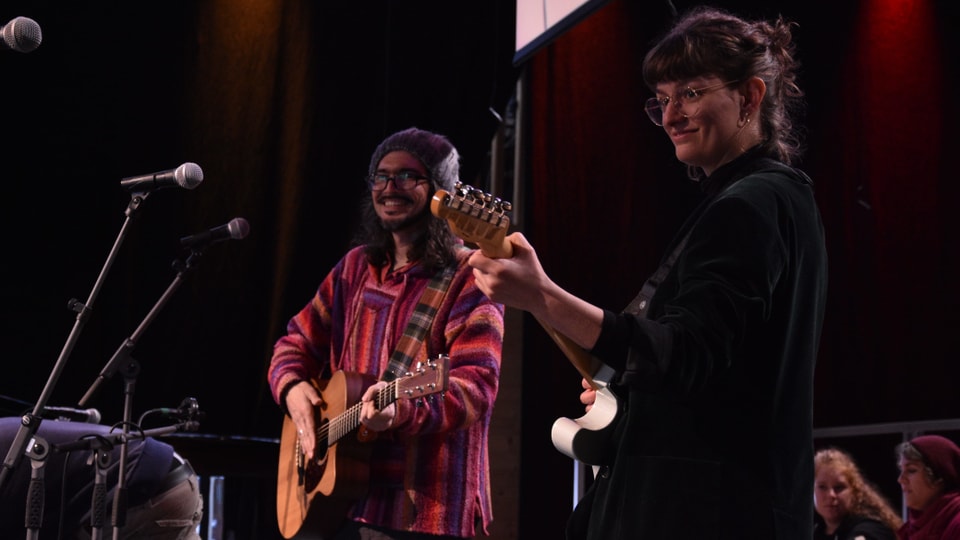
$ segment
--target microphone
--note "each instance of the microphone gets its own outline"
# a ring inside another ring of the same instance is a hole
[[[201,411],[200,411],[198,402],[195,398],[189,397],[183,400],[178,408],[174,409],[170,408],[161,408],[154,410],[158,413],[163,414],[181,420],[193,420],[204,417],[206,415]]]
[[[42,33],[39,25],[33,20],[26,17],[17,17],[3,26],[0,30],[0,49],[8,49],[23,53],[27,53],[33,51],[40,45],[42,38]]]
[[[122,188],[129,192],[136,193],[142,193],[166,187],[179,186],[186,189],[194,189],[203,181],[203,170],[195,163],[187,162],[176,168],[155,173],[125,178],[121,180],[120,184]]]
[[[49,406],[44,408],[41,417],[47,419],[76,421],[93,424],[99,424],[101,420],[101,414],[96,408],[89,408],[84,410],[66,407],[53,407]]]
[[[226,224],[218,226],[203,232],[181,238],[180,242],[183,247],[194,248],[205,246],[221,241],[231,239],[243,239],[249,234],[249,224],[243,217],[237,217]]]

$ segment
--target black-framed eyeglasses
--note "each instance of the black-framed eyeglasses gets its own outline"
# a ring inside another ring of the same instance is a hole
[[[687,87],[678,91],[672,96],[664,96],[652,97],[647,100],[645,104],[645,110],[648,116],[653,123],[658,126],[663,126],[663,116],[668,106],[672,103],[677,107],[678,111],[685,116],[690,116],[696,113],[683,112],[685,105],[696,103],[707,92],[725,87],[740,81],[728,81],[697,89]]]
[[[371,189],[375,191],[383,191],[391,180],[398,190],[408,190],[412,189],[420,183],[424,181],[429,181],[428,177],[416,171],[408,170],[399,172],[392,176],[385,173],[376,173],[368,178],[368,184]]]

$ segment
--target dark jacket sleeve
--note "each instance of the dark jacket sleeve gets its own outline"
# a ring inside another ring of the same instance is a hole
[[[648,317],[606,312],[603,331],[592,353],[622,374],[621,384],[640,385],[650,392],[667,385],[680,392],[692,391],[706,384],[718,373],[728,369],[737,356],[736,352],[750,332],[757,331],[769,315],[775,289],[786,259],[786,247],[780,224],[785,217],[777,212],[776,190],[762,178],[746,177],[709,205],[693,227],[685,248],[651,300]]]

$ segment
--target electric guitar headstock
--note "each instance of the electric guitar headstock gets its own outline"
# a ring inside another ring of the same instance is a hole
[[[507,214],[512,208],[511,203],[502,200],[473,187],[457,182],[453,194],[439,189],[435,194],[431,203],[431,211],[438,218],[446,219],[454,233],[465,241],[476,244],[485,256],[492,258],[511,258],[513,254],[512,244],[505,239],[511,221]],[[581,374],[596,389],[600,388],[592,381],[598,362],[580,346],[538,318],[541,325]]]
[[[485,255],[492,258],[509,258],[512,254],[512,247],[505,239],[510,223],[510,217],[506,214],[512,210],[512,203],[500,199],[478,189],[458,182],[453,192],[438,189],[431,202],[431,211],[437,217],[446,220],[454,233],[465,241],[476,244]]]

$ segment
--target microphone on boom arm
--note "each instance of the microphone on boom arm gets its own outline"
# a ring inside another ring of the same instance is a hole
[[[174,169],[125,178],[121,180],[120,184],[122,188],[131,193],[145,193],[161,188],[177,186],[187,189],[195,189],[203,180],[203,170],[195,163],[187,162]]]
[[[100,411],[94,408],[80,409],[67,407],[45,406],[40,416],[46,419],[75,421],[93,424],[99,424],[102,417]]]
[[[244,239],[249,233],[250,228],[248,223],[243,217],[236,217],[226,224],[215,227],[203,232],[181,238],[180,242],[183,247],[193,249],[202,248],[214,243],[231,239]]]

